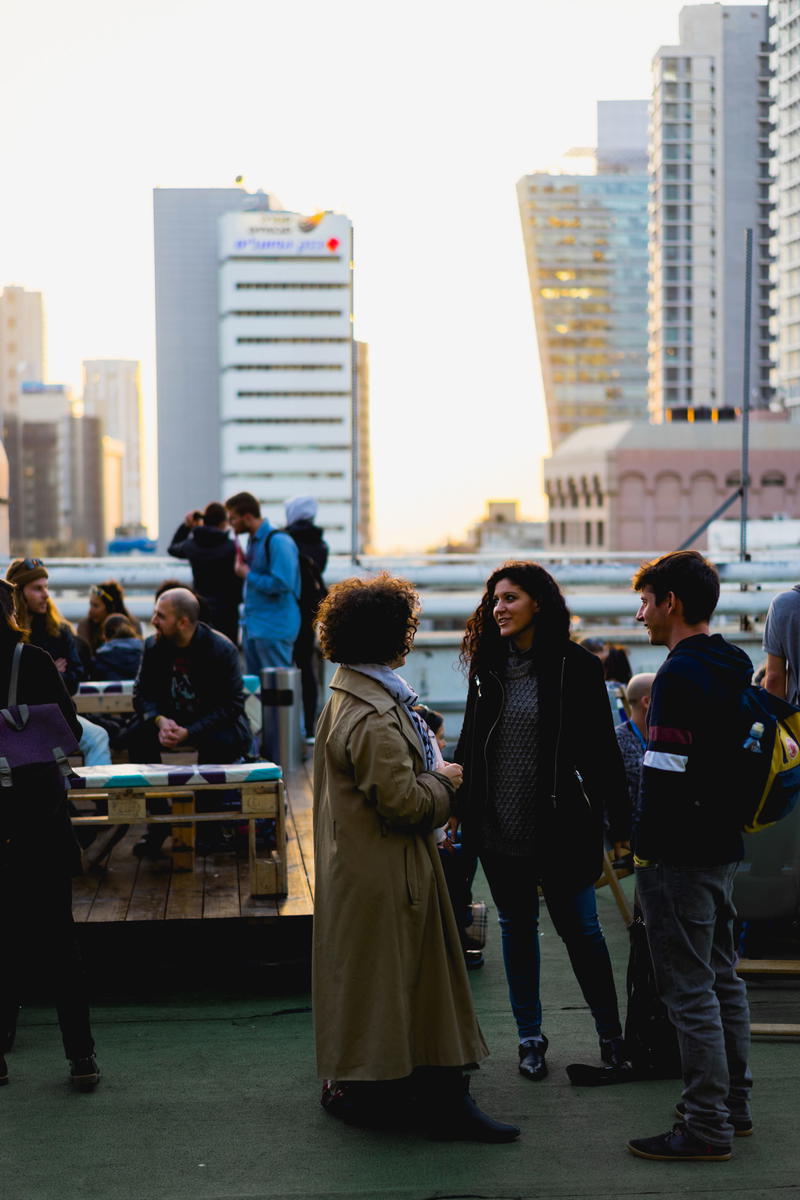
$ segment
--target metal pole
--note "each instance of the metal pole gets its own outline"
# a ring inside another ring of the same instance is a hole
[[[740,562],[748,561],[747,542],[748,503],[750,482],[749,473],[749,437],[750,391],[751,336],[752,285],[752,259],[753,231],[749,227],[745,232],[745,286],[744,331],[743,395],[742,418],[741,483],[742,493],[740,523]]]
[[[748,562],[747,541],[748,506],[750,484],[749,469],[750,372],[751,354],[752,267],[753,231],[749,227],[745,232],[745,284],[744,329],[743,397],[742,416],[741,480],[740,539],[740,562]],[[741,614],[740,619],[740,629],[745,632],[752,628],[749,614]],[[740,586],[740,592],[748,591],[748,585],[743,582]]]

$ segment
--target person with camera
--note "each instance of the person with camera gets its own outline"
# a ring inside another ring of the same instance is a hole
[[[237,645],[239,632],[239,608],[242,598],[243,584],[236,572],[236,543],[232,537],[225,509],[221,503],[214,501],[206,505],[205,511],[194,510],[186,514],[184,521],[177,530],[168,549],[171,556],[189,561],[192,571],[194,591],[206,601],[210,625]]]

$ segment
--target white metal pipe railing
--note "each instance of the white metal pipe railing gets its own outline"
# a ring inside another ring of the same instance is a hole
[[[481,590],[488,575],[506,556],[496,554],[468,556],[363,557],[356,562],[346,556],[331,556],[325,578],[330,583],[358,574],[372,574],[382,570],[409,578],[417,587],[452,591]],[[131,591],[154,590],[164,579],[173,578],[189,583],[192,575],[187,562],[169,557],[112,557],[96,559],[54,559],[46,561],[51,583],[55,591],[70,589],[86,590],[104,578],[114,578]],[[647,556],[618,556],[592,559],[541,554],[536,555],[563,587],[579,586],[628,588],[635,569]],[[717,564],[722,582],[755,584],[776,583],[790,585],[800,580],[800,557],[747,562],[722,562]]]

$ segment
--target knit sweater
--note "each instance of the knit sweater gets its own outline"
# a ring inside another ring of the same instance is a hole
[[[532,673],[532,650],[520,653],[511,644],[504,678],[505,702],[491,745],[489,761],[489,803],[484,812],[481,833],[481,845],[488,851],[505,855],[526,856],[533,854],[535,833],[534,802],[537,786],[538,730],[538,677]]]

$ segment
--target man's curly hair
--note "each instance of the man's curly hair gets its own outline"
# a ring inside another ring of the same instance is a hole
[[[369,663],[388,664],[400,658],[410,650],[419,621],[419,597],[410,582],[384,573],[372,578],[350,578],[332,586],[319,608],[316,623],[323,655],[331,661],[343,664]]]

